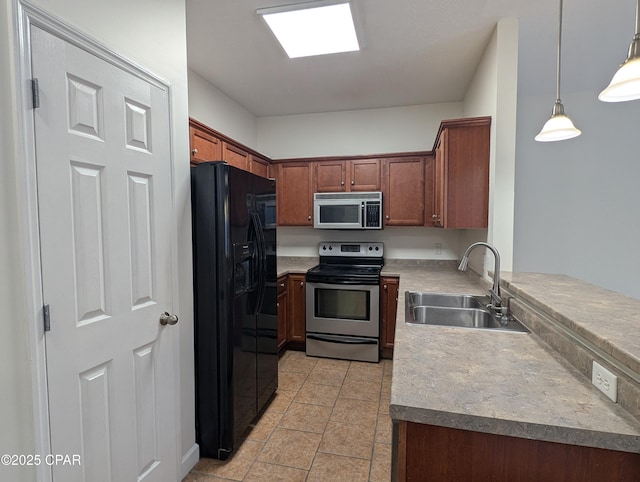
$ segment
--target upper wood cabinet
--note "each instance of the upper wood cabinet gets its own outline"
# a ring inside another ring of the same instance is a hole
[[[435,201],[435,176],[436,156],[432,154],[425,156],[425,208],[424,215],[425,213],[424,225],[428,227],[436,227],[435,220],[433,215],[436,211],[434,203]]]
[[[432,218],[435,226],[461,229],[484,228],[488,227],[489,179],[490,133],[491,117],[477,117],[450,120],[442,122],[434,147],[435,157],[435,176]]]
[[[312,163],[303,161],[298,162],[290,162],[278,164],[276,175],[277,197],[277,222],[279,226],[313,226],[313,197],[312,174]]]
[[[268,177],[270,173],[270,160],[265,156],[229,138],[194,119],[189,119],[190,135],[190,143],[191,151],[190,160],[192,165],[202,162],[222,160],[233,166],[256,174],[263,177]]]
[[[349,161],[348,165],[349,179],[349,186],[351,191],[381,191],[381,163],[380,159],[359,159]]]
[[[245,150],[235,145],[225,141],[223,141],[222,148],[222,159],[231,165],[244,170],[249,170],[249,160],[250,154]]]
[[[381,188],[381,176],[380,159],[354,159],[352,160],[327,160],[314,162],[314,188],[315,192],[338,192],[361,191],[379,191]]]
[[[269,160],[264,157],[251,154],[249,162],[249,170],[253,173],[263,177],[269,177]]]
[[[383,198],[384,226],[423,226],[425,222],[425,166],[424,157],[409,157],[388,158],[383,160],[383,181],[382,186]]]
[[[314,171],[314,192],[339,192],[348,190],[348,185],[346,172],[346,161],[335,160],[337,161],[318,161],[313,163]]]
[[[190,145],[191,151],[190,158],[191,164],[197,164],[201,162],[220,160],[222,159],[222,143],[220,139],[196,126],[190,124]]]

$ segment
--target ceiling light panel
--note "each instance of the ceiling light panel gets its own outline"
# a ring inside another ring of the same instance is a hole
[[[262,15],[287,54],[291,58],[296,58],[360,50],[349,3],[344,3],[318,6],[318,2],[311,2],[307,4],[302,4],[287,6],[288,10],[283,12],[283,7],[270,8],[258,10],[258,14]]]

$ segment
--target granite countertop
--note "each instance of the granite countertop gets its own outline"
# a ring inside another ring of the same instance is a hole
[[[486,282],[457,271],[452,264],[419,265],[387,263],[382,275],[400,275],[397,321],[396,325],[390,414],[393,419],[510,436],[640,453],[640,421],[599,392],[585,376],[534,333],[529,334],[437,326],[404,324],[404,291],[430,291],[484,294]],[[511,291],[527,292],[533,300],[539,295],[544,303],[559,306],[560,313],[568,319],[576,316],[578,288],[572,291],[574,297],[560,302],[562,295],[549,289],[550,281],[563,282],[566,289],[571,280],[555,275],[527,276],[515,274],[505,277]],[[625,334],[616,334],[616,340],[621,337],[621,350],[630,357],[630,352],[637,354],[637,316],[634,335],[624,343]],[[597,293],[589,291],[584,296],[590,296],[597,309],[598,301],[593,298]]]
[[[319,257],[289,257],[277,256],[277,275],[278,277],[289,274],[302,274],[308,272],[306,271],[319,263]]]

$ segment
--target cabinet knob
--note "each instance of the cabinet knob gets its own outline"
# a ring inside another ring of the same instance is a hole
[[[285,285],[285,283],[279,283],[280,288],[281,287],[284,287]]]
[[[278,301],[276,304],[276,305],[279,309],[280,304]]]
[[[355,185],[355,181],[353,179],[351,182],[351,185]]]
[[[302,280],[300,283],[300,287],[303,287],[304,286],[304,282]]]
[[[198,153],[198,149],[196,148],[195,148],[192,150],[192,154],[195,155]]]
[[[389,215],[386,215],[385,218],[387,220],[389,220],[390,219]]]
[[[309,222],[311,219],[311,215],[309,215],[308,218]]]
[[[383,286],[384,291],[385,290],[389,289],[388,288],[388,287],[385,283]]]
[[[341,181],[341,186],[344,186],[345,184],[345,182],[343,181]]]
[[[437,214],[433,214],[432,217],[432,219],[435,219],[433,220],[437,219]]]

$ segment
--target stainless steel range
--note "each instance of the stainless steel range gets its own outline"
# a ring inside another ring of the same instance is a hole
[[[320,264],[307,271],[306,306],[306,355],[353,360],[375,362],[379,362],[379,293],[380,273],[384,264],[383,255],[383,242],[324,242],[319,245]]]

